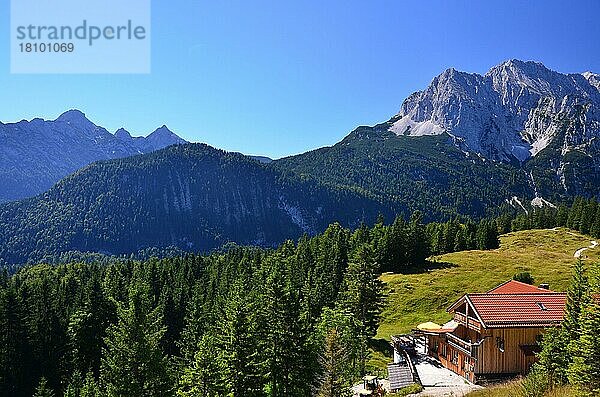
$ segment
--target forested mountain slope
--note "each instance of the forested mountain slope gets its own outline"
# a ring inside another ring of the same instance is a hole
[[[3,204],[0,208],[0,258],[9,263],[20,263],[68,251],[89,251],[114,254],[131,253],[145,248],[174,246],[190,251],[201,252],[232,242],[243,244],[270,246],[287,239],[320,232],[331,222],[338,221],[347,226],[357,227],[362,221],[373,223],[378,213],[392,214],[388,208],[355,192],[326,188],[312,181],[301,181],[294,177],[287,177],[244,155],[224,152],[202,144],[175,145],[151,154],[95,163],[64,179],[44,194],[31,199]]]
[[[337,145],[274,161],[270,166],[292,172],[304,177],[314,178],[327,185],[355,190],[369,196],[394,203],[407,212],[419,209],[424,212],[428,219],[438,219],[459,215],[483,216],[489,208],[496,209],[512,196],[528,196],[530,190],[524,174],[508,164],[490,162],[473,154],[466,154],[453,145],[448,135],[413,137],[396,136],[388,130],[392,123],[385,123],[372,127],[359,127]]]

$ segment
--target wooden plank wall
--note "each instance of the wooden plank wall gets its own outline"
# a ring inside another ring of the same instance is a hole
[[[475,372],[478,374],[507,374],[518,373],[523,374],[527,373],[530,367],[535,361],[535,356],[526,356],[519,345],[532,345],[536,343],[538,335],[543,332],[543,328],[508,328],[504,329],[492,329],[484,330],[483,336],[489,336],[478,349],[477,358],[478,356]],[[504,353],[498,347],[497,338],[501,338],[504,342]]]

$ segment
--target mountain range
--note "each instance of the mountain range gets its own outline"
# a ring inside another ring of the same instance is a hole
[[[501,208],[528,211],[535,206],[553,206],[569,201],[576,195],[600,198],[600,76],[594,73],[564,74],[552,71],[540,63],[509,60],[480,75],[449,69],[434,78],[428,87],[407,97],[396,115],[379,125],[358,127],[336,145],[277,160],[224,152],[206,145],[186,144],[164,126],[146,138],[134,138],[127,132],[119,129],[114,135],[90,122],[80,111],[69,111],[54,121],[35,120],[0,126],[2,142],[0,164],[0,198],[7,200],[46,191],[36,197],[0,205],[0,258],[10,263],[22,263],[69,251],[91,251],[122,255],[150,247],[175,246],[185,250],[204,251],[231,242],[269,246],[290,238],[318,232],[333,220],[349,226],[373,222],[379,212],[389,219],[396,214],[421,210],[428,221],[460,216],[477,217],[497,213]],[[79,168],[47,191],[45,186]]]
[[[280,160],[280,165],[329,184],[357,189],[381,196],[392,197],[418,208],[426,208],[428,202],[449,204],[449,211],[477,213],[478,204],[488,207],[497,206],[503,201],[513,204],[524,200],[535,205],[559,202],[576,195],[598,196],[600,191],[600,75],[589,72],[578,74],[563,74],[550,70],[539,62],[510,60],[492,68],[484,75],[460,72],[452,68],[435,77],[426,89],[412,94],[404,101],[399,112],[385,123],[372,127],[359,127],[341,142],[331,147]],[[473,195],[470,188],[481,189],[492,188]],[[407,147],[413,147],[413,153],[404,153]]]
[[[145,137],[132,137],[129,132],[121,128],[114,134],[88,120],[84,114],[77,110],[70,110],[51,121],[38,118],[28,121],[24,120],[16,123],[0,124],[0,202],[14,200],[33,196],[47,190],[62,178],[95,161],[119,158],[148,153],[175,144],[183,144],[187,142],[172,132],[165,125]]]

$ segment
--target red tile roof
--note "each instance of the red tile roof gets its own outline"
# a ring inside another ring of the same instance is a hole
[[[449,307],[447,311],[452,313],[465,304],[469,304],[475,313],[470,315],[479,319],[483,328],[532,327],[546,327],[559,324],[563,320],[567,297],[566,294],[540,288],[513,280],[509,280],[486,293],[466,294]],[[594,294],[593,298],[600,304],[600,294]]]
[[[471,305],[486,328],[512,327],[545,327],[559,324],[563,319],[566,302],[566,293],[547,292],[545,293],[503,293],[469,294],[464,297]]]
[[[510,280],[502,284],[487,292],[489,293],[500,294],[525,293],[547,293],[552,291],[514,280]]]

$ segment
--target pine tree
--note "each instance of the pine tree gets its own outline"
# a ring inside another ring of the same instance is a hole
[[[595,303],[589,303],[580,314],[581,329],[579,338],[570,349],[573,355],[572,362],[569,366],[568,371],[568,376],[570,383],[575,385],[585,393],[590,396],[596,396],[600,394],[600,339],[597,335],[600,325],[600,306]]]
[[[99,397],[103,396],[100,390],[97,382],[92,372],[91,371],[87,373],[82,386],[79,397]]]
[[[33,396],[34,397],[53,397],[55,396],[54,392],[49,386],[47,381],[45,377],[42,377],[37,387]]]
[[[351,373],[348,368],[349,358],[349,353],[347,349],[341,342],[339,333],[336,328],[332,328],[327,333],[324,345],[324,351],[319,360],[323,370],[320,380],[320,383],[317,394],[318,397],[350,397],[352,393],[350,388],[351,384]]]
[[[202,336],[193,360],[190,365],[184,369],[180,379],[177,395],[181,397],[194,397],[198,396],[211,397],[218,397],[223,395],[225,391],[222,375],[223,370],[222,359],[216,345],[216,341],[213,335],[208,333]]]
[[[244,287],[244,280],[238,280],[233,284],[224,308],[224,311],[218,325],[216,335],[218,335],[217,345],[223,355],[223,373],[228,395],[249,397],[262,396],[266,375],[264,369],[265,365],[261,345],[262,335],[258,335],[257,324],[258,326],[257,315],[258,309],[256,296],[250,295]]]
[[[148,296],[148,286],[133,286],[130,293],[129,304],[127,308],[120,306],[118,310],[118,323],[109,327],[105,340],[106,346],[103,353],[101,372],[101,381],[109,396],[145,396],[168,395],[172,393],[173,385],[168,372],[169,364],[160,347],[161,340],[165,332],[165,328],[162,322],[160,307],[152,308]]]
[[[340,300],[340,307],[354,316],[360,324],[360,328],[358,334],[362,343],[360,362],[361,368],[363,374],[368,352],[367,344],[368,340],[376,334],[379,322],[383,302],[382,287],[382,283],[379,279],[378,265],[373,259],[372,249],[367,245],[363,245],[358,250],[348,268],[344,281],[344,285]]]

